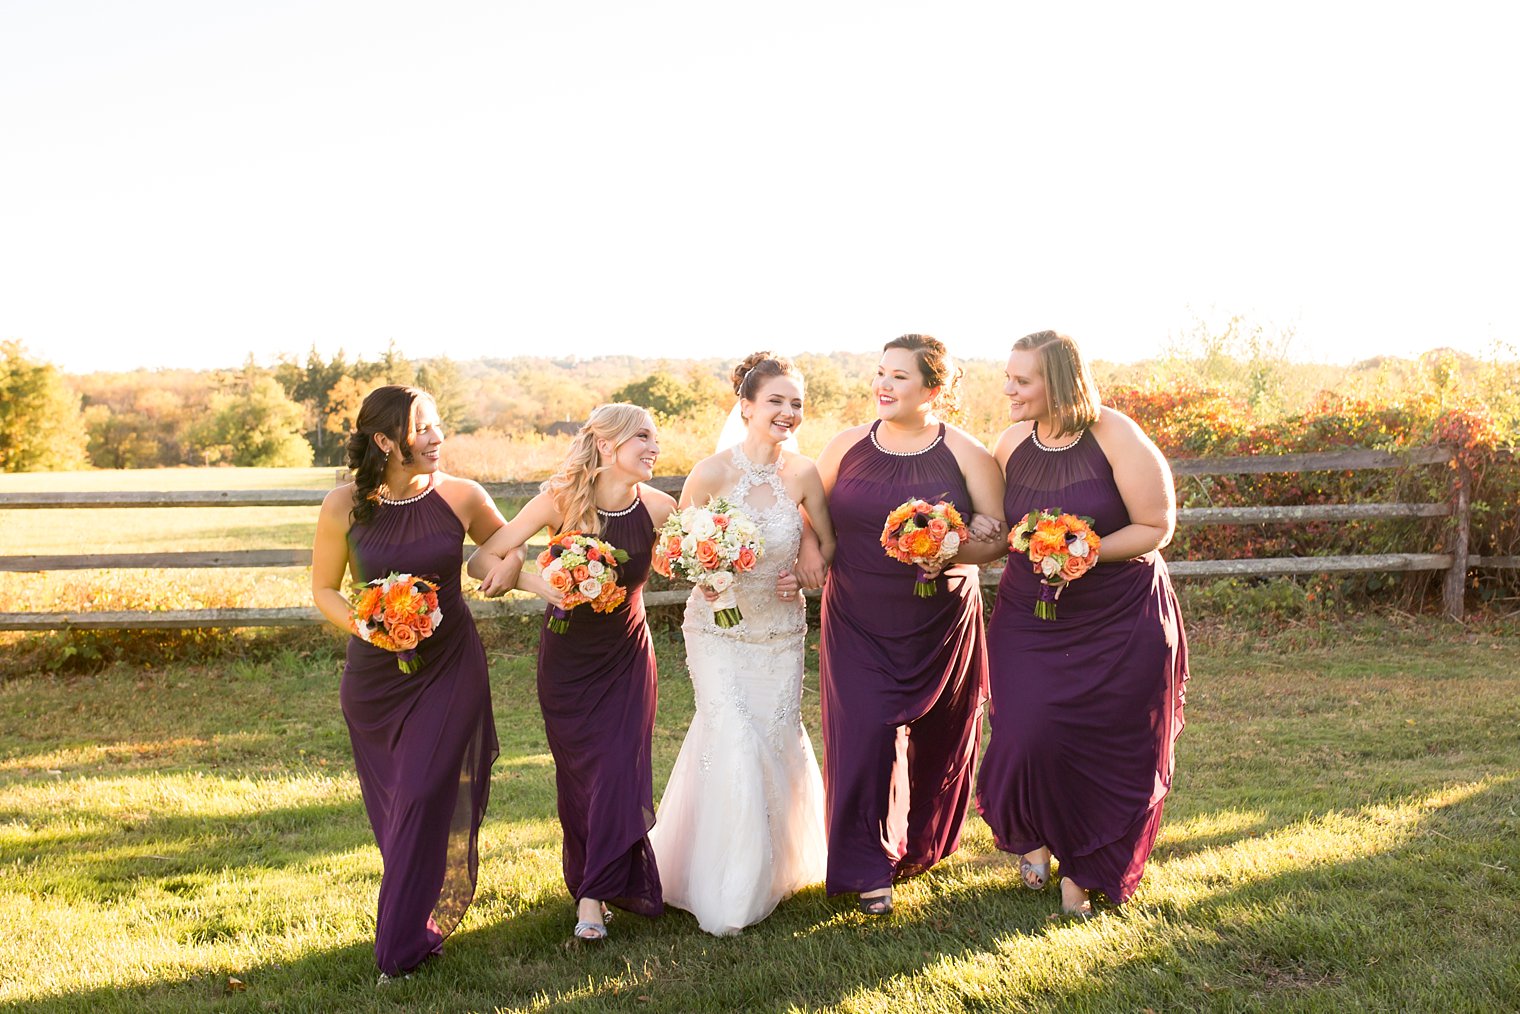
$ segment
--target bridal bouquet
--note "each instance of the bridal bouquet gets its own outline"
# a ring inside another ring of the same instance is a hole
[[[719,597],[713,604],[715,622],[722,628],[732,627],[743,619],[733,590],[737,573],[752,570],[763,551],[763,540],[753,520],[725,499],[712,496],[705,507],[692,506],[672,514],[658,531],[651,566],[660,575],[687,580],[718,593]]]
[[[443,617],[438,605],[436,582],[411,575],[393,572],[386,577],[369,582],[357,591],[352,606],[351,617],[354,633],[364,641],[384,650],[396,653],[399,668],[403,673],[412,674],[421,669],[423,664],[416,650],[421,641],[432,634]]]
[[[969,533],[959,513],[953,505],[943,500],[932,504],[920,499],[911,499],[888,514],[880,541],[888,556],[899,561],[922,568],[937,569],[953,558]],[[938,593],[938,581],[919,569],[913,593],[919,597],[932,597]]]
[[[1097,561],[1101,538],[1090,528],[1094,519],[1063,513],[1057,509],[1030,511],[1014,526],[1009,535],[1009,546],[1014,553],[1027,554],[1035,573],[1041,575],[1040,595],[1035,605],[1035,617],[1046,620],[1056,620],[1056,601],[1065,585],[1086,573]]]
[[[628,560],[627,552],[578,530],[555,535],[537,559],[541,578],[564,595],[561,605],[555,606],[547,622],[548,629],[557,634],[565,634],[570,628],[569,610],[588,603],[595,612],[611,612],[626,599],[627,591],[617,583],[616,566]]]

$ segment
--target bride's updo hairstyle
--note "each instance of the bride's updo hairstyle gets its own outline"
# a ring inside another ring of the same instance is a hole
[[[367,523],[373,516],[378,505],[387,457],[373,438],[382,432],[396,444],[403,462],[410,465],[412,460],[411,439],[415,432],[415,406],[419,399],[432,400],[430,395],[418,388],[396,385],[377,387],[364,398],[357,416],[355,427],[346,444],[346,466],[354,474],[355,494],[349,522],[355,525]]]
[[[954,364],[943,343],[931,336],[918,334],[906,334],[887,342],[883,348],[883,352],[895,348],[913,351],[924,383],[928,387],[937,387],[941,389],[934,403],[935,411],[945,415],[954,415],[958,410],[959,383],[964,371]]]
[[[796,380],[800,385],[804,383],[802,373],[791,360],[769,351],[760,351],[751,354],[732,371],[731,379],[736,395],[742,400],[752,402],[767,379],[774,377],[789,376]]]
[[[612,443],[614,451],[641,429],[655,430],[652,418],[644,408],[628,403],[609,403],[597,407],[577,432],[559,469],[541,485],[541,490],[552,498],[562,518],[561,531],[598,532],[599,527],[594,498],[594,481],[608,466],[601,463],[596,441],[604,439]]]
[[[1040,374],[1044,381],[1049,410],[1055,421],[1057,432],[1049,435],[1053,437],[1085,430],[1097,421],[1101,408],[1099,391],[1074,339],[1050,329],[1029,334],[1015,342],[1012,350],[1035,352]]]

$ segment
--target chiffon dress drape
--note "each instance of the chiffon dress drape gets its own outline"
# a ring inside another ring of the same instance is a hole
[[[547,629],[552,607],[545,610],[538,657],[537,688],[548,741],[555,763],[558,813],[563,833],[562,859],[565,882],[573,898],[601,900],[644,915],[658,915],[663,909],[661,883],[647,835],[654,822],[651,743],[656,707],[656,662],[645,618],[643,588],[649,573],[655,529],[641,498],[616,513],[599,511],[600,538],[630,555],[617,571],[628,598],[610,613],[598,613],[583,605],[569,611],[569,630],[562,635]]]
[[[1023,854],[1047,845],[1059,862],[1061,875],[1118,903],[1134,894],[1155,841],[1165,799],[1172,782],[1174,741],[1182,729],[1188,646],[1165,561],[1155,551],[1129,561],[1102,563],[1061,590],[1054,622],[1033,615],[1041,584],[1025,557],[1012,555],[1004,572],[989,629],[991,657],[991,741],[978,776],[978,807],[1001,850]],[[1108,460],[1090,431],[1073,444],[1054,450],[1039,443],[1037,434],[1015,447],[1006,464],[1005,506],[1010,523],[1039,508],[1093,517],[1099,535],[1115,532],[1131,523]]]
[[[743,620],[727,630],[716,625],[712,608],[697,588],[688,600],[682,629],[697,709],[668,782],[651,836],[669,904],[695,914],[701,929],[716,935],[732,934],[767,917],[784,897],[823,878],[826,848],[821,777],[800,713],[807,611],[800,596],[781,601],[775,593],[779,572],[794,566],[802,531],[801,514],[787,493],[776,464],[755,466],[736,445],[731,452],[742,477],[727,497],[754,517],[765,543],[755,569],[739,575],[734,589]]]
[[[969,520],[972,503],[959,465],[944,439],[945,427],[925,450],[908,453],[888,452],[876,442],[878,423],[843,455],[829,503],[837,538],[835,557],[824,588],[820,645],[828,832],[827,893],[869,892],[928,869],[957,848],[970,797],[986,682],[985,634],[977,566],[950,566],[937,579],[935,596],[914,596],[917,569],[887,557],[879,541],[888,514],[911,497],[950,501]]]
[[[443,496],[432,487],[417,497],[400,501],[381,500],[370,522],[351,527],[348,538],[354,574],[364,583],[397,572],[436,579],[442,620],[416,650],[423,667],[412,675],[400,672],[396,655],[351,636],[340,688],[340,702],[349,731],[363,800],[382,857],[383,869],[377,909],[375,955],[382,973],[400,975],[438,953],[474,898],[478,862],[477,837],[487,804],[491,766],[499,752],[490,699],[486,656],[459,588],[465,527]]]

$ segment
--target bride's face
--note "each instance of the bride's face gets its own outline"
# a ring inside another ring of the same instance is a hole
[[[761,385],[754,399],[744,401],[741,408],[746,417],[749,432],[762,435],[771,442],[780,443],[792,436],[802,423],[804,410],[804,388],[797,378],[784,375],[769,378]]]

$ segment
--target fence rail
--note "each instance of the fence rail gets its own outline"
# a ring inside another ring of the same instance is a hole
[[[1460,467],[1453,469],[1453,494],[1450,502],[1292,505],[1251,507],[1185,508],[1178,510],[1179,525],[1288,524],[1307,521],[1450,518],[1450,544],[1438,552],[1171,561],[1168,566],[1175,577],[1267,576],[1327,573],[1444,571],[1443,598],[1448,615],[1461,619],[1467,572],[1473,568],[1520,568],[1520,556],[1472,556],[1468,550],[1470,476]],[[324,622],[315,607],[296,607],[154,611],[0,612],[0,631],[41,631],[65,629],[164,629],[309,625]],[[0,494],[0,510],[211,507],[316,507],[326,490],[32,493]],[[143,568],[149,569],[310,566],[309,549],[257,549],[225,551],[2,556],[0,572]],[[1403,452],[1367,450],[1266,456],[1178,459],[1170,463],[1175,476],[1353,471],[1449,464],[1454,454],[1444,447],[1425,447]],[[469,602],[476,618],[533,614],[543,609],[538,599],[514,599]],[[537,482],[483,483],[488,493],[498,499],[524,499],[538,492]],[[650,607],[684,602],[688,593],[680,588],[647,593],[643,598]],[[680,489],[684,476],[663,476],[652,481],[655,486],[673,494]],[[982,584],[995,584],[1002,574],[999,566],[982,568]]]

